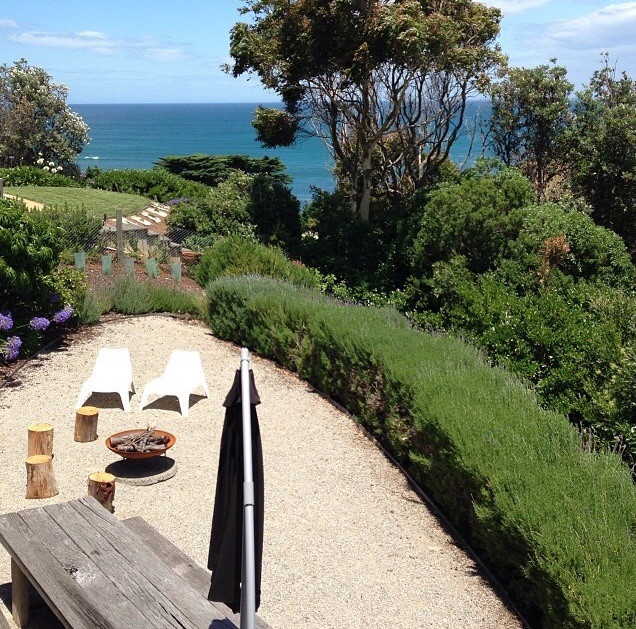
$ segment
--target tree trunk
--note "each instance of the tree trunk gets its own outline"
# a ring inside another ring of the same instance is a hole
[[[39,498],[51,498],[59,493],[52,465],[52,457],[49,455],[34,455],[26,458],[27,480],[26,499]]]
[[[89,442],[97,439],[97,433],[98,411],[97,407],[87,406],[77,409],[75,426],[74,439],[77,442]]]
[[[372,192],[372,178],[371,157],[370,155],[363,160],[361,176],[362,187],[359,198],[358,210],[361,221],[365,223],[369,221],[371,196]]]
[[[96,472],[88,475],[88,494],[93,497],[106,509],[112,513],[114,512],[113,502],[115,494],[115,476],[105,472]]]
[[[39,424],[34,424],[28,427],[28,456],[39,455],[49,455],[53,458],[53,428],[50,424],[44,423]]]

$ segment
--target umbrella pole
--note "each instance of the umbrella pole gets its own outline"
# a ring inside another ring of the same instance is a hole
[[[243,500],[244,517],[243,522],[243,554],[241,588],[240,623],[240,629],[255,629],[255,554],[254,521],[254,494],[251,425],[251,407],[249,373],[249,352],[247,348],[242,348],[240,365],[243,439],[243,457],[244,467]]]

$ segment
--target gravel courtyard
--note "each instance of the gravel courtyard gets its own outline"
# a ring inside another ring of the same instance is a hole
[[[504,629],[522,626],[479,574],[473,561],[453,542],[401,475],[350,419],[293,374],[255,356],[251,362],[262,403],[258,408],[263,442],[266,498],[261,617],[275,628],[403,628]],[[120,518],[141,516],[202,566],[206,565],[220,440],[224,411],[221,405],[239,364],[240,348],[215,338],[204,325],[161,316],[123,319],[99,325],[91,335],[31,362],[19,372],[20,386],[0,388],[0,457],[4,465],[0,479],[0,514],[72,499],[85,495],[87,475],[119,459],[104,446],[104,439],[114,432],[151,425],[175,434],[177,441],[169,453],[178,465],[176,476],[162,483],[139,487],[117,484],[114,514]],[[101,406],[97,442],[74,443],[74,404],[83,380],[89,376],[99,347],[129,347],[137,393],[131,399],[132,413],[123,413],[115,396],[94,396],[86,402]],[[138,407],[144,385],[162,372],[172,349],[199,350],[211,393],[210,398],[193,397],[189,417],[181,418],[175,398],[162,398],[140,412]],[[57,497],[38,501],[24,499],[27,425],[46,421],[54,426],[54,467],[60,491]],[[8,555],[0,546],[0,584],[10,581]]]

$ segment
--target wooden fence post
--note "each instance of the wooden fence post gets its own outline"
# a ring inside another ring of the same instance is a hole
[[[123,265],[124,255],[124,249],[123,226],[123,217],[121,209],[116,209],[116,231],[117,253],[117,261],[119,265]]]

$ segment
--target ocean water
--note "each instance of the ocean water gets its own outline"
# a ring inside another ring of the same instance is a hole
[[[198,153],[215,154],[241,154],[256,157],[267,156],[281,158],[293,180],[292,187],[294,193],[302,202],[311,199],[311,186],[329,190],[333,189],[334,181],[330,171],[331,159],[322,142],[316,138],[302,139],[293,147],[272,150],[263,149],[257,141],[251,123],[253,111],[257,105],[252,103],[229,104],[79,104],[70,106],[89,124],[91,140],[77,160],[83,171],[89,166],[97,166],[102,169],[151,168],[160,157]],[[453,147],[452,158],[462,163],[468,156],[470,142],[468,137],[461,137]]]

